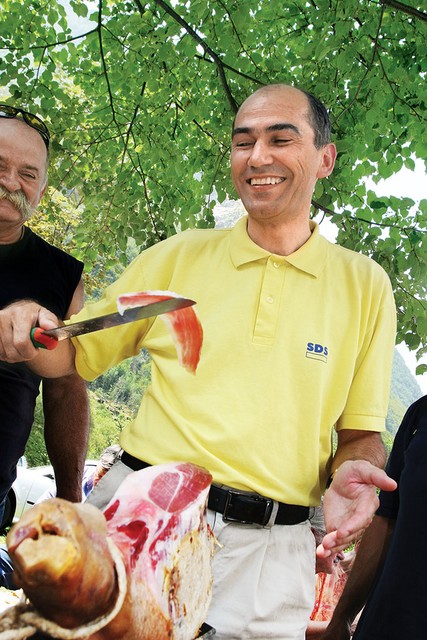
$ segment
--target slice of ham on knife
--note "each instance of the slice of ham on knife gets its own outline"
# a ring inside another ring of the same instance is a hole
[[[194,308],[192,306],[162,314],[160,317],[165,323],[171,334],[174,341],[178,356],[179,362],[182,366],[192,373],[195,373],[199,362],[203,339],[203,330]],[[168,291],[145,291],[141,292],[129,293],[121,295],[117,298],[117,306],[119,313],[123,314],[128,309],[159,301],[165,300],[174,297],[180,297],[176,293]]]
[[[79,505],[55,498],[39,504],[27,511],[8,534],[7,543],[15,567],[16,581],[23,589],[36,613],[42,617],[44,625],[35,628],[49,631],[49,622],[53,625],[51,635],[55,637],[72,637],[92,640],[193,640],[205,620],[210,601],[212,584],[211,564],[214,546],[214,537],[206,521],[206,503],[212,477],[205,469],[189,463],[178,463],[154,466],[129,474],[122,483],[103,514],[90,504]],[[11,612],[12,606],[0,619],[0,640],[4,629],[17,628],[8,621],[20,619]],[[70,632],[72,636],[59,633],[55,625]]]

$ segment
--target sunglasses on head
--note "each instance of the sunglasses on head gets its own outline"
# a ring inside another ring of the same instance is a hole
[[[15,107],[4,104],[0,104],[0,117],[9,119],[18,118],[23,120],[27,124],[38,132],[42,137],[47,149],[49,149],[50,138],[50,134],[48,129],[42,120],[37,116],[20,108]]]

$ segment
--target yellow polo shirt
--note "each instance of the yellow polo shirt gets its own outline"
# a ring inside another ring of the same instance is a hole
[[[330,461],[332,428],[382,431],[385,425],[396,323],[395,307],[390,282],[384,270],[371,259],[327,242],[313,222],[311,238],[297,251],[288,257],[272,255],[252,242],[247,235],[245,216],[232,229],[190,230],[167,239],[143,252],[105,293],[104,297],[73,317],[74,321],[115,311],[118,294],[149,289],[170,290],[197,301],[196,308],[204,330],[204,343],[196,376],[179,367],[172,338],[160,317],[90,334],[75,340],[77,369],[84,378],[90,381],[115,364],[147,347],[152,357],[152,382],[144,396],[136,419],[122,431],[121,444],[128,453],[152,464],[182,460],[197,463],[210,470],[216,482],[259,493],[284,502],[303,505],[317,505],[325,486]]]

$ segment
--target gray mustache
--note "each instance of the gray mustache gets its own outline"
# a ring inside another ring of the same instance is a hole
[[[21,190],[12,192],[7,191],[7,190],[0,186],[0,200],[6,200],[16,207],[26,221],[31,215],[33,211],[33,208],[29,202],[25,195]]]

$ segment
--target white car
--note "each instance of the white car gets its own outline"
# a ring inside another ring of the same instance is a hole
[[[27,468],[25,460],[21,460],[17,467],[17,477],[7,495],[3,519],[0,526],[0,533],[21,517],[23,513],[34,505],[45,493],[50,492],[51,496],[55,495],[56,489],[53,469],[51,465]],[[92,460],[87,460],[85,470],[89,467],[96,468],[97,462]]]

